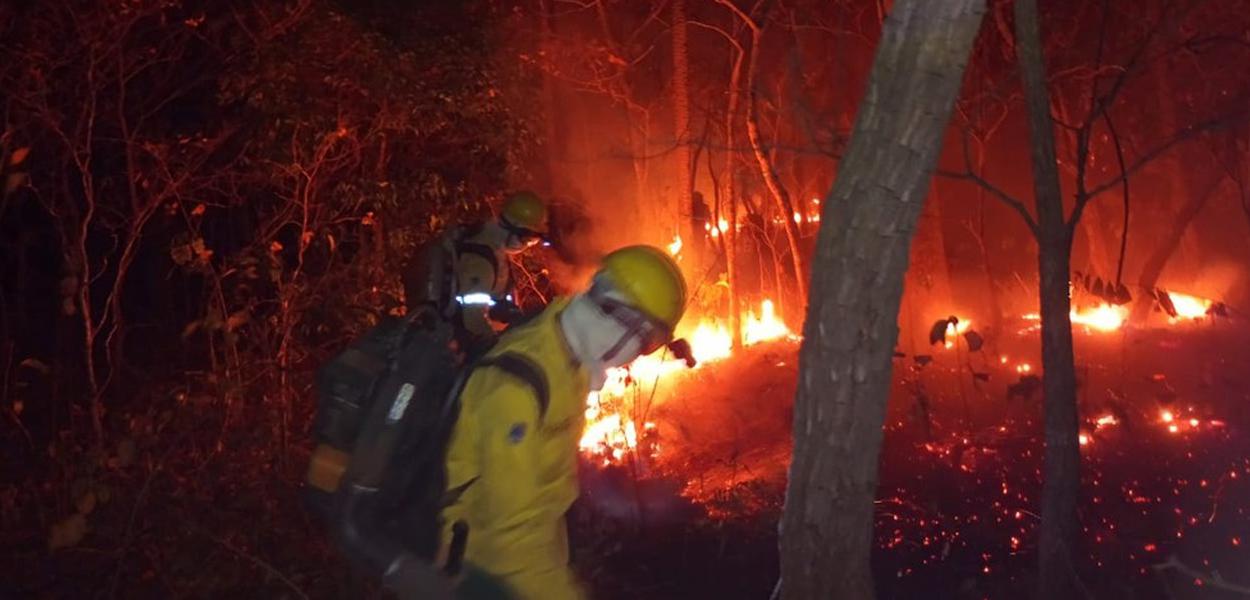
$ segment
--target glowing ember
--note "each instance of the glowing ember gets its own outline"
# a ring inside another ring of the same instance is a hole
[[[676,235],[671,243],[667,247],[668,252],[675,257],[681,251],[683,243],[680,235]]]
[[[948,349],[953,348],[955,344],[955,338],[969,330],[971,323],[970,319],[958,318],[958,322],[948,322],[946,334],[947,338],[943,346]]]
[[[1173,413],[1169,410],[1162,410],[1160,414],[1161,420],[1166,423],[1170,423],[1174,421],[1175,417]]]
[[[1117,425],[1119,420],[1113,415],[1105,415],[1098,418],[1095,422],[1097,427],[1099,428],[1107,426]]]
[[[1026,374],[1031,372],[1033,367],[1028,363],[1022,363],[1018,365],[1017,364],[1016,369],[1017,373],[1022,374]]]
[[[729,224],[727,220],[722,218],[718,220],[718,222],[714,228],[710,223],[704,223],[704,229],[708,232],[711,237],[716,238],[722,233],[728,230]]]
[[[1171,322],[1176,322],[1183,319],[1197,319],[1205,316],[1212,305],[1212,301],[1210,300],[1189,295],[1169,291],[1167,293],[1177,313],[1176,317],[1170,319]]]
[[[1084,446],[1090,443],[1091,439],[1088,435],[1084,433],[1080,433],[1078,439],[1080,445]]]

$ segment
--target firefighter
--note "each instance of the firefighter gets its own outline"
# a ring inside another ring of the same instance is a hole
[[[514,598],[562,600],[584,597],[570,567],[564,515],[578,495],[576,473],[587,393],[602,388],[608,368],[620,366],[670,343],[687,301],[686,284],[675,262],[664,252],[651,246],[629,246],[607,254],[587,291],[571,298],[557,299],[534,319],[505,333],[485,357],[485,364],[505,359],[526,364],[534,375],[519,378],[517,369],[478,367],[468,379],[461,395],[461,411],[451,438],[446,463],[449,506],[443,512],[445,546],[457,525],[466,532],[463,560],[470,572],[484,573],[503,584]]]
[[[548,210],[546,204],[533,192],[521,191],[512,194],[506,199],[496,220],[452,229],[442,235],[439,240],[423,249],[403,271],[406,304],[409,310],[432,309],[454,324],[462,346],[472,354],[473,350],[487,347],[494,341],[499,323],[506,323],[520,316],[511,296],[513,284],[508,263],[509,256],[520,253],[544,241],[548,231]]]

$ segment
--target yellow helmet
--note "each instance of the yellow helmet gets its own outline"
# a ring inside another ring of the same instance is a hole
[[[678,266],[668,254],[654,246],[637,245],[620,248],[603,257],[601,268],[596,277],[606,279],[629,305],[665,326],[670,336],[683,315],[687,299],[686,283]]]
[[[506,226],[530,231],[544,236],[548,231],[548,210],[546,205],[535,193],[527,191],[520,191],[512,194],[505,201],[502,208],[501,214]]]

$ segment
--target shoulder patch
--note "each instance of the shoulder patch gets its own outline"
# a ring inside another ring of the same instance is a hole
[[[510,428],[508,432],[508,441],[512,444],[518,444],[523,440],[526,433],[526,425],[523,423],[515,423]]]

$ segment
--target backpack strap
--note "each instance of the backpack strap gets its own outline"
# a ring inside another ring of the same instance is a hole
[[[533,390],[538,401],[540,420],[545,417],[550,401],[548,381],[540,368],[529,359],[517,353],[506,352],[495,356],[486,357],[477,362],[476,367],[495,367],[521,380]]]

